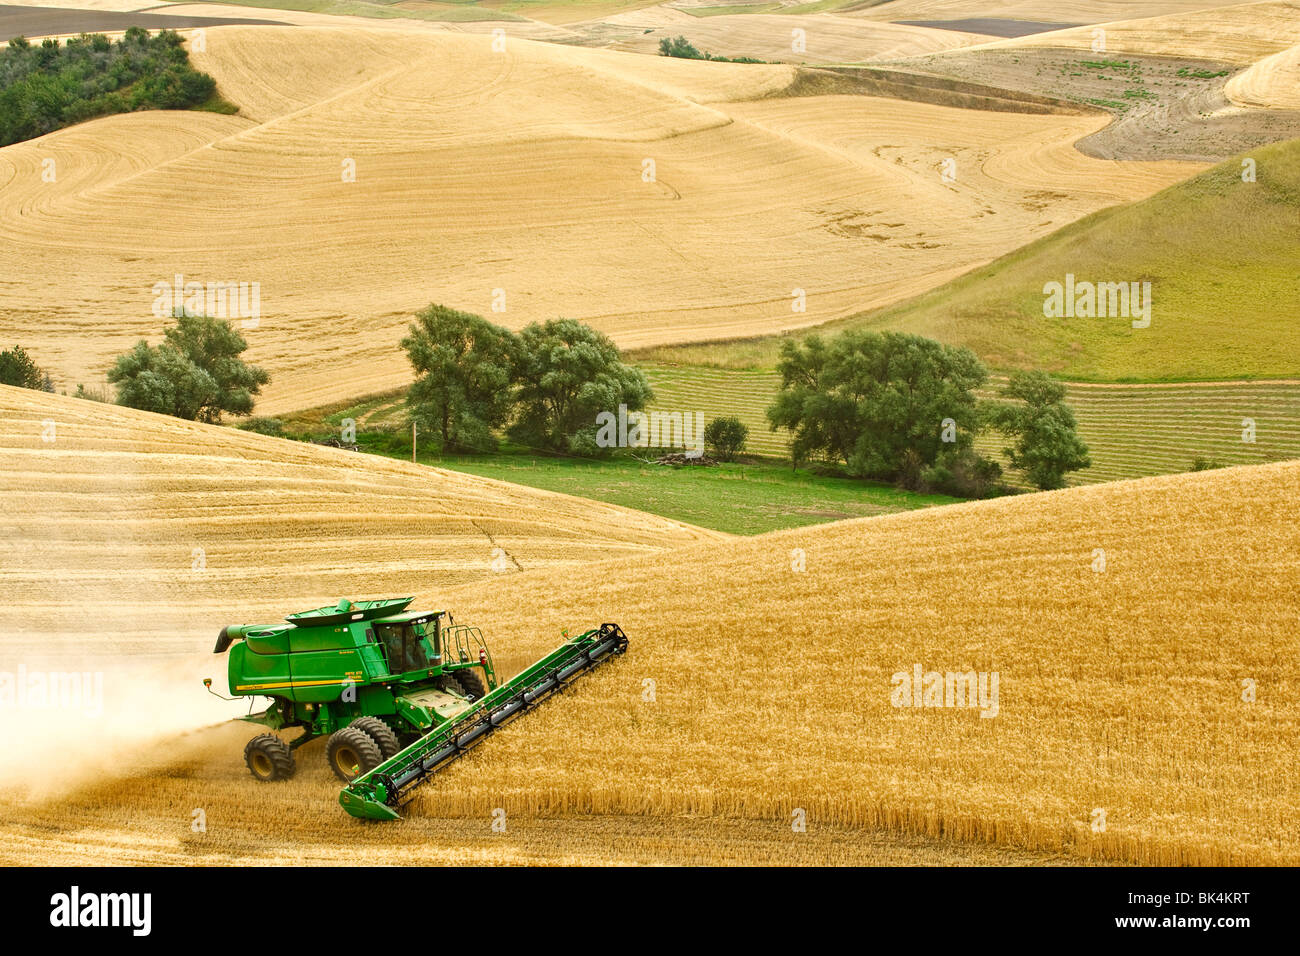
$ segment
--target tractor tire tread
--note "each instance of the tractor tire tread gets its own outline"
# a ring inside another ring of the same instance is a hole
[[[359,728],[374,740],[380,751],[383,760],[388,760],[402,749],[396,733],[380,718],[373,716],[364,716],[354,719],[350,726]]]
[[[348,782],[379,765],[383,759],[379,746],[371,736],[359,727],[347,726],[331,734],[326,746],[326,759],[331,768],[340,779]],[[350,747],[359,759],[360,768],[357,774],[351,777],[347,776],[341,771],[335,758],[336,751],[343,745]]]
[[[296,765],[293,753],[288,744],[274,733],[265,733],[252,738],[247,744],[244,751],[245,762],[256,779],[266,782],[289,779],[295,774]],[[272,768],[271,776],[262,776],[254,770],[253,763],[255,755],[260,753],[268,759]]]

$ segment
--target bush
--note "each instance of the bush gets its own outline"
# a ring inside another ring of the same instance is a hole
[[[281,419],[269,417],[253,417],[238,425],[240,429],[264,435],[275,437],[284,437],[284,423]]]
[[[105,403],[113,403],[113,399],[111,394],[107,387],[103,386],[93,386],[87,387],[79,383],[77,386],[73,397],[80,399]]]
[[[1191,463],[1190,471],[1194,472],[1198,472],[1217,469],[1226,467],[1223,463],[1215,459],[1208,458],[1201,456],[1196,456]]]
[[[18,346],[8,351],[0,352],[0,384],[49,392],[55,391],[51,377],[35,363],[25,350]]]
[[[659,55],[690,59],[705,59],[705,55],[682,35],[672,38],[665,37],[660,40],[659,49]]]
[[[759,64],[765,61],[749,57],[738,57],[732,58],[701,51],[683,36],[680,35],[674,38],[662,37],[659,44],[659,55],[680,58],[747,64]]]
[[[959,497],[972,498],[984,498],[1003,493],[1006,489],[1001,485],[1002,469],[1000,463],[982,457],[969,448],[953,448],[941,453],[935,463],[922,471],[923,486],[928,489]]]
[[[709,422],[704,431],[705,446],[712,450],[715,457],[723,461],[734,461],[744,449],[748,434],[748,428],[736,416],[718,417]]]

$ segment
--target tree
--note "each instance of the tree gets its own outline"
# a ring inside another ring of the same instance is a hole
[[[521,354],[517,374],[517,418],[508,431],[511,439],[532,447],[594,456],[608,452],[596,444],[597,416],[601,411],[618,414],[620,404],[630,411],[639,411],[654,395],[642,371],[621,362],[619,350],[607,336],[575,320],[558,319],[526,326],[519,335]]]
[[[801,342],[784,342],[778,367],[783,385],[767,414],[772,429],[785,428],[792,432],[792,454],[796,462],[818,454],[844,463],[850,474],[894,480],[904,487],[919,488],[924,470],[939,458],[969,448],[979,425],[979,407],[974,391],[988,379],[986,369],[969,349],[950,347],[919,336],[896,332],[848,331],[829,341],[812,334]]]
[[[704,439],[707,447],[713,450],[716,457],[724,461],[734,461],[743,450],[748,436],[748,428],[735,416],[718,417],[709,422],[704,431]]]
[[[410,325],[410,334],[401,342],[418,377],[409,390],[406,399],[411,418],[443,448],[456,447],[487,451],[495,447],[494,429],[506,423],[512,407],[511,389],[520,348],[516,335],[478,316],[439,305],[431,305],[417,315],[417,322]]]
[[[707,57],[683,36],[679,34],[676,38],[662,37],[659,44],[659,55],[690,59],[703,59]]]
[[[177,350],[165,343],[154,348],[142,339],[131,352],[119,356],[107,379],[117,386],[117,404],[142,410],[169,415],[188,420],[198,420],[206,409],[217,403],[219,393],[215,380]]]
[[[239,357],[248,347],[245,339],[225,320],[206,317],[180,315],[176,326],[165,330],[163,343],[153,348],[143,339],[132,351],[119,357],[107,379],[117,386],[119,404],[187,419],[219,424],[223,413],[246,415],[252,412],[256,395],[269,380],[269,374],[260,367],[247,364]]]
[[[0,352],[0,384],[50,392],[54,391],[53,383],[50,376],[38,366],[23,348],[16,346],[12,350]]]
[[[1014,372],[1001,392],[1001,397],[1017,401],[994,403],[988,410],[989,422],[998,430],[1013,440],[1013,445],[1004,450],[1011,464],[1040,490],[1064,488],[1066,472],[1091,467],[1087,446],[1077,434],[1075,416],[1064,400],[1066,392],[1065,386],[1041,371],[1025,372]]]

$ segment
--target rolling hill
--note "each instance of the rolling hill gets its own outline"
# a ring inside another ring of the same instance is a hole
[[[271,414],[397,387],[411,374],[397,346],[413,311],[437,300],[514,325],[559,314],[588,321],[627,345],[694,341],[803,327],[909,297],[1098,209],[1148,195],[1203,168],[1197,164],[1104,161],[1081,156],[1072,143],[1106,123],[1103,115],[986,112],[869,96],[783,97],[794,68],[686,61],[512,40],[497,53],[490,37],[394,29],[234,26],[209,29],[194,65],[212,75],[240,115],[145,113],[108,117],[0,151],[0,340],[22,344],[67,388],[99,382],[114,357],[166,325],[154,312],[159,282],[257,283],[260,311],[247,354],[273,374],[262,409]],[[956,162],[956,182],[940,178],[946,159]],[[491,312],[496,289],[504,293],[504,312]]]
[[[0,655],[37,653],[46,658],[81,655],[88,649],[100,654],[179,654],[205,649],[228,617],[277,619],[285,613],[361,594],[417,594],[434,597],[453,585],[529,568],[558,567],[719,539],[724,535],[622,508],[338,449],[303,444],[86,401],[0,386],[0,492],[5,503],[0,540],[0,589],[9,596],[0,608]]]
[[[300,775],[286,784],[258,785],[242,769],[238,752],[253,729],[230,724],[115,750],[112,767],[31,804],[10,788],[0,801],[7,853],[68,859],[70,830],[83,860],[216,862],[356,860],[373,863],[488,859],[492,811],[504,808],[510,823],[498,853],[531,862],[592,859],[796,862],[812,859],[952,862],[1001,851],[1001,862],[1102,861],[1172,864],[1294,864],[1300,857],[1300,791],[1292,769],[1299,720],[1290,665],[1297,653],[1293,568],[1300,530],[1276,516],[1300,491],[1300,464],[1286,463],[1104,485],[806,528],[593,565],[529,571],[446,591],[447,604],[482,626],[514,660],[531,660],[555,644],[561,623],[617,619],[633,641],[627,655],[496,736],[420,792],[402,824],[369,827],[344,817],[315,741],[300,753]],[[902,706],[897,675],[924,672],[983,673],[986,693],[980,706]],[[61,756],[23,763],[24,780],[39,781]],[[207,831],[190,830],[190,807],[206,808]],[[792,832],[793,811],[806,813],[808,833]],[[791,551],[803,549],[806,571],[793,570]]]
[[[1292,377],[1300,370],[1300,275],[1296,268],[1295,210],[1300,203],[1300,139],[1252,150],[1256,182],[1243,182],[1243,157],[1234,158],[1137,204],[1097,213],[909,301],[835,324],[901,329],[968,346],[996,367],[1036,367],[1074,379],[1176,381],[1206,379]],[[1047,282],[1065,283],[1067,273],[1081,282],[1151,282],[1150,327],[1135,329],[1127,318],[1049,318],[1043,315]]]

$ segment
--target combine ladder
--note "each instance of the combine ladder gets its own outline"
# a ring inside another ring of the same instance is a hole
[[[394,756],[349,783],[340,793],[339,803],[351,815],[365,819],[387,820],[400,818],[397,809],[410,798],[412,791],[431,775],[457,758],[498,728],[555,693],[582,674],[626,650],[628,639],[617,624],[607,623],[570,640],[509,681],[501,685]]]

